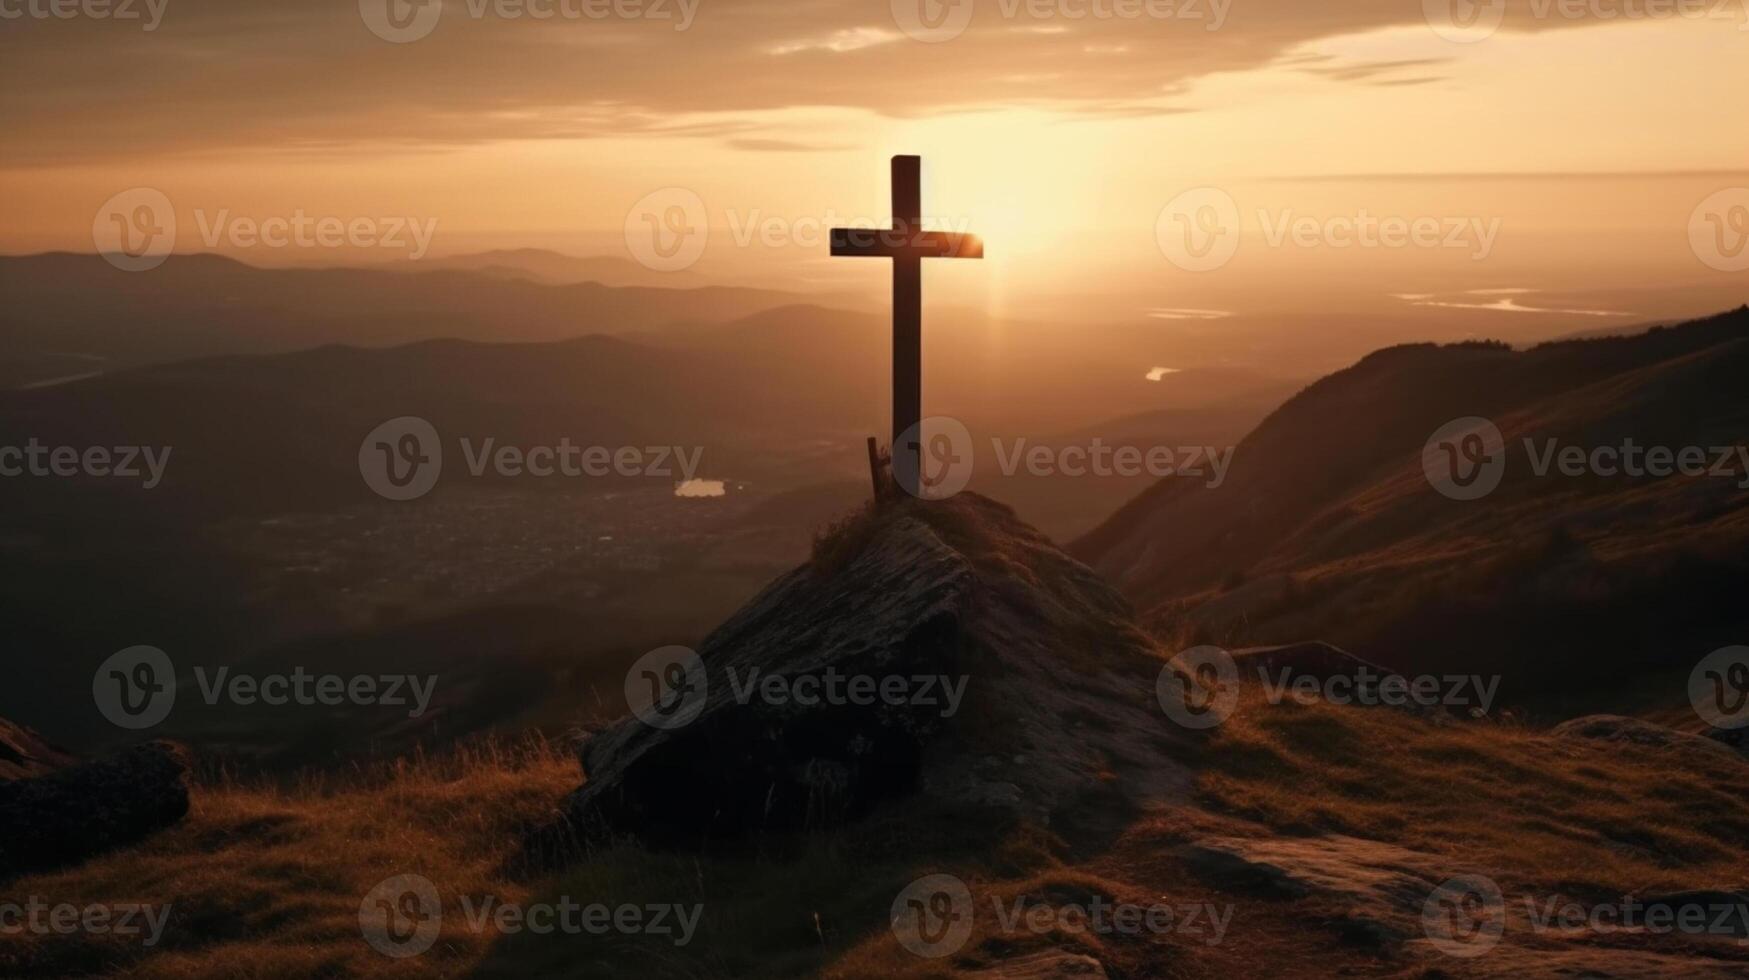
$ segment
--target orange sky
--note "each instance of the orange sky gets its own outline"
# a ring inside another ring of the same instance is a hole
[[[92,250],[93,217],[115,193],[138,186],[161,190],[178,212],[178,251],[220,249],[261,264],[337,259],[209,239],[215,220],[305,215],[431,222],[430,255],[522,244],[625,254],[624,226],[651,192],[680,187],[701,201],[711,243],[699,268],[734,275],[772,259],[807,263],[824,250],[808,237],[830,222],[886,218],[885,157],[899,151],[926,155],[928,213],[984,235],[992,251],[985,267],[942,274],[975,278],[982,289],[1071,284],[1097,270],[1177,276],[1156,240],[1162,209],[1188,189],[1214,186],[1237,202],[1244,243],[1229,275],[1316,275],[1331,263],[1476,283],[1476,260],[1445,249],[1311,249],[1267,240],[1272,222],[1374,214],[1497,223],[1488,261],[1549,261],[1551,244],[1574,273],[1598,260],[1655,266],[1669,276],[1717,274],[1687,253],[1688,221],[1708,194],[1749,184],[1749,130],[1736,103],[1749,88],[1749,25],[1742,0],[1688,6],[1691,16],[1614,16],[1543,0],[1509,3],[1498,30],[1453,28],[1439,0],[1316,4],[1298,0],[959,0],[966,6],[822,0],[457,0],[421,9],[396,0],[162,0],[158,12],[136,0],[140,21],[14,17],[34,0],[0,0],[0,98],[8,124],[0,193],[8,202],[0,251]],[[875,271],[821,263],[796,274],[859,281]],[[1575,181],[1567,173],[1624,176]]]

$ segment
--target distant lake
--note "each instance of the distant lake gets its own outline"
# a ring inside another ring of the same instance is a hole
[[[721,497],[727,495],[726,480],[690,479],[676,484],[674,493],[675,497],[694,498]]]

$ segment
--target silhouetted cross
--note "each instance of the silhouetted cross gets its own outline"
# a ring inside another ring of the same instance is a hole
[[[900,155],[891,159],[893,226],[887,229],[839,228],[829,233],[832,256],[885,257],[894,259],[893,292],[893,472],[901,487],[913,495],[920,495],[921,453],[921,261],[926,258],[983,258],[983,245],[975,235],[923,230],[921,218],[920,157]]]

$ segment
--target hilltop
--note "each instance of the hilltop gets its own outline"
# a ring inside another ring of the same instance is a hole
[[[1749,956],[1730,936],[1550,935],[1533,928],[1524,910],[1553,898],[1591,903],[1631,894],[1675,908],[1749,883],[1749,799],[1738,754],[1694,739],[1610,739],[1611,726],[1547,732],[1393,710],[1267,700],[1249,686],[1226,723],[1201,733],[1181,730],[1148,706],[1162,657],[1115,593],[996,503],[968,497],[857,515],[822,534],[815,556],[732,618],[702,648],[713,672],[748,663],[788,672],[836,663],[967,671],[963,711],[862,775],[899,772],[915,779],[831,783],[881,787],[839,810],[794,808],[784,774],[825,772],[850,719],[872,737],[906,731],[869,713],[788,712],[712,699],[685,740],[658,739],[626,722],[586,742],[583,754],[595,793],[567,752],[542,740],[487,744],[279,786],[207,776],[193,785],[189,818],[139,845],[61,872],[15,879],[7,890],[75,901],[129,901],[169,906],[162,943],[151,951],[112,936],[30,936],[0,953],[6,976],[223,977],[245,962],[256,976],[562,976],[939,978],[944,976],[1227,977],[1268,961],[1275,976],[1494,976],[1620,970],[1722,978],[1740,974]],[[700,910],[693,942],[648,933],[577,937],[472,927],[466,911],[488,895],[501,902],[684,903]],[[1442,955],[1423,930],[1423,907],[1440,883],[1459,873],[1488,875],[1511,901],[1504,940],[1483,958]],[[442,905],[435,945],[411,959],[386,958],[362,939],[359,905],[380,881],[409,873],[431,881]],[[937,960],[918,957],[891,928],[896,898],[922,877],[946,874],[964,882],[971,918],[962,942]],[[560,867],[527,861],[526,836],[580,806],[610,827]],[[1102,903],[1199,911],[1170,929],[1111,934],[1076,928],[1068,911]],[[920,563],[892,592],[867,592],[897,561]],[[783,818],[760,826],[741,804],[767,793]],[[712,770],[737,753],[765,761],[765,768]],[[618,822],[604,796],[642,812]],[[1046,912],[1011,924],[997,908]],[[1009,780],[1022,794],[991,793]]]

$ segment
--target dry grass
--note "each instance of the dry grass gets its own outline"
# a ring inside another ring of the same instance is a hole
[[[1712,753],[1564,739],[1512,726],[1442,723],[1395,710],[1248,703],[1185,759],[1199,772],[1195,794],[1170,812],[1139,819],[1109,850],[1081,855],[1039,829],[1001,827],[967,815],[894,808],[839,832],[768,844],[743,853],[650,853],[627,843],[592,852],[563,872],[528,881],[506,873],[526,830],[545,821],[581,777],[569,754],[539,740],[381,766],[283,788],[215,781],[198,788],[189,820],[143,845],[72,870],[9,882],[6,894],[73,903],[173,903],[170,927],[157,950],[99,936],[11,937],[0,948],[0,976],[266,977],[562,976],[931,978],[1039,948],[1062,948],[1095,956],[1116,978],[1225,976],[1251,973],[1271,962],[1280,976],[1402,975],[1403,961],[1346,942],[1314,906],[1225,893],[1181,863],[1175,845],[1200,834],[1255,836],[1342,833],[1441,855],[1458,868],[1488,869],[1509,889],[1601,898],[1749,882],[1749,795],[1740,760]],[[1132,903],[1238,905],[1225,941],[1216,946],[1190,936],[1094,936],[1076,931],[1001,933],[990,916],[990,901],[1084,902],[1093,894]],[[704,911],[693,943],[643,935],[508,935],[470,930],[461,912],[461,895],[515,903],[700,904]],[[890,903],[908,881],[936,872],[955,873],[970,884],[979,910],[975,936],[960,954],[939,962],[903,951],[886,925]],[[426,875],[444,896],[444,929],[436,948],[412,960],[390,960],[364,944],[358,903],[375,883],[398,872]]]
[[[20,935],[0,946],[0,976],[95,975],[149,978],[427,976],[460,974],[485,954],[490,940],[460,927],[461,916],[446,917],[443,937],[430,953],[415,960],[391,960],[362,942],[358,907],[370,888],[391,875],[412,872],[432,879],[444,895],[495,895],[517,901],[526,889],[499,871],[519,847],[523,829],[550,816],[557,801],[580,781],[577,763],[542,739],[513,744],[487,743],[437,759],[413,759],[285,788],[220,782],[195,787],[189,818],[145,844],[60,873],[33,876],[7,883],[7,895],[76,905],[134,903],[172,906],[168,927],[158,948],[145,950],[137,939],[97,935]]]
[[[1242,707],[1206,744],[1199,785],[1200,801],[1214,811],[1281,834],[1340,833],[1452,856],[1456,862],[1499,870],[1504,880],[1606,895],[1749,884],[1749,786],[1742,759],[1678,745],[1668,748],[1560,737],[1511,725],[1439,723],[1403,711],[1295,704],[1267,705],[1259,699]]]

